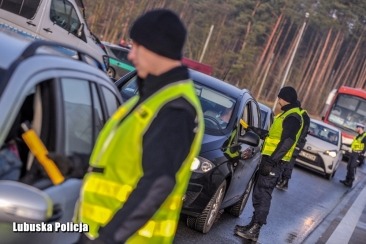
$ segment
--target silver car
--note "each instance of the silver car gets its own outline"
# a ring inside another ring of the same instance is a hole
[[[0,31],[0,155],[13,155],[13,162],[18,162],[10,164],[8,158],[0,157],[0,210],[0,243],[50,243],[55,244],[74,243],[81,231],[87,230],[74,225],[72,219],[75,203],[78,197],[82,179],[76,178],[67,178],[61,184],[55,185],[50,181],[51,175],[37,169],[40,165],[28,148],[22,136],[22,122],[29,122],[31,127],[44,144],[48,151],[63,155],[70,155],[77,153],[89,155],[99,132],[107,120],[122,102],[120,93],[107,75],[102,71],[85,62],[88,56],[78,51],[79,60],[75,60],[58,52],[59,46],[55,50],[55,43],[40,41],[31,42],[12,33],[8,34]],[[101,68],[101,64],[94,60],[97,65]]]
[[[307,141],[304,147],[300,152],[296,160],[296,164],[300,165],[315,171],[322,173],[327,179],[331,180],[335,173],[337,169],[342,158],[341,145],[341,131],[337,128],[323,122],[319,120],[311,119],[309,130],[306,139]]]

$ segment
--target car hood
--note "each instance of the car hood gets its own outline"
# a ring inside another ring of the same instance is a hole
[[[306,138],[307,141],[304,147],[305,150],[314,152],[314,153],[327,151],[328,150],[334,150],[338,151],[339,150],[338,146],[322,140],[318,138],[308,135]]]
[[[222,148],[223,143],[229,138],[225,135],[216,136],[218,135],[212,135],[204,134],[201,147],[201,153],[205,153],[211,151]]]

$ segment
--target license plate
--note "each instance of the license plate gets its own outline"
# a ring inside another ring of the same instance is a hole
[[[316,157],[315,155],[302,151],[301,150],[299,154],[304,157],[309,159],[315,161]]]

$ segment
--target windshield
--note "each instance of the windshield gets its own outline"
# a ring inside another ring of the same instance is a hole
[[[339,132],[336,131],[327,127],[316,123],[312,121],[310,123],[309,131],[309,135],[330,143],[336,145],[338,145],[339,140],[340,140],[339,136]]]
[[[201,103],[202,108],[204,116],[205,124],[206,131],[211,132],[209,131],[216,133],[220,133],[221,130],[226,128],[230,122],[233,116],[232,115],[235,103],[235,99],[232,98],[222,93],[202,85],[195,82],[196,93]]]
[[[336,125],[349,130],[355,131],[357,123],[365,124],[366,120],[366,100],[361,98],[349,95],[343,94],[339,94],[330,112],[328,120]]]

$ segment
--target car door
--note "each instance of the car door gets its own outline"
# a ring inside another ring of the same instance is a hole
[[[113,91],[102,85],[79,78],[62,77],[58,81],[57,87],[63,92],[58,97],[56,114],[55,115],[56,121],[61,121],[58,126],[60,126],[55,133],[59,135],[56,144],[57,146],[56,151],[71,155],[76,153],[90,155],[97,137],[104,124],[118,107],[118,99]],[[58,222],[63,223],[71,222],[73,216],[75,204],[78,198],[81,184],[81,179],[70,179],[61,185],[48,187],[45,191],[51,198],[55,206],[62,211],[62,215]],[[65,239],[69,243],[73,243],[78,237],[79,233],[75,232],[69,232],[65,233],[54,233],[52,243],[65,243]]]
[[[85,31],[78,38],[77,33],[79,28],[82,24],[76,9],[69,1],[54,0],[46,1],[46,3],[42,19],[40,23],[39,35],[46,39],[56,41],[62,40],[63,43],[68,43],[73,46],[79,47],[84,50],[86,45],[87,40],[86,36]]]
[[[234,169],[232,178],[231,183],[227,191],[225,198],[232,201],[241,197],[256,170],[260,160],[260,146],[255,147],[245,144],[241,144],[241,151],[242,157],[238,161]],[[241,118],[248,124],[252,126],[258,127],[260,122],[258,105],[253,99],[246,94],[244,94],[243,102],[243,106],[241,114]],[[238,137],[244,135],[247,131],[240,123],[238,120],[238,128],[240,128]]]
[[[22,120],[29,120],[33,129],[36,130],[48,151],[69,155],[75,153],[86,154],[90,154],[97,136],[106,121],[121,103],[121,99],[111,83],[108,86],[101,83],[93,82],[81,77],[69,77],[52,78],[42,82],[35,86],[28,95],[31,99],[25,99],[24,105],[31,104],[23,110],[28,112],[22,115]],[[81,179],[68,179],[60,185],[52,185],[52,183],[43,171],[35,174],[33,169],[39,166],[32,154],[28,152],[25,158],[27,162],[27,167],[24,179],[22,181],[42,190],[51,198],[54,209],[52,224],[56,221],[60,223],[67,223],[72,221],[75,204],[78,198],[81,184]],[[27,243],[72,243],[77,240],[79,233],[70,231],[66,232],[38,233],[23,234],[15,239],[18,243],[27,240]],[[37,180],[34,181],[34,177],[26,177],[36,175]],[[14,238],[10,236],[9,239]]]

